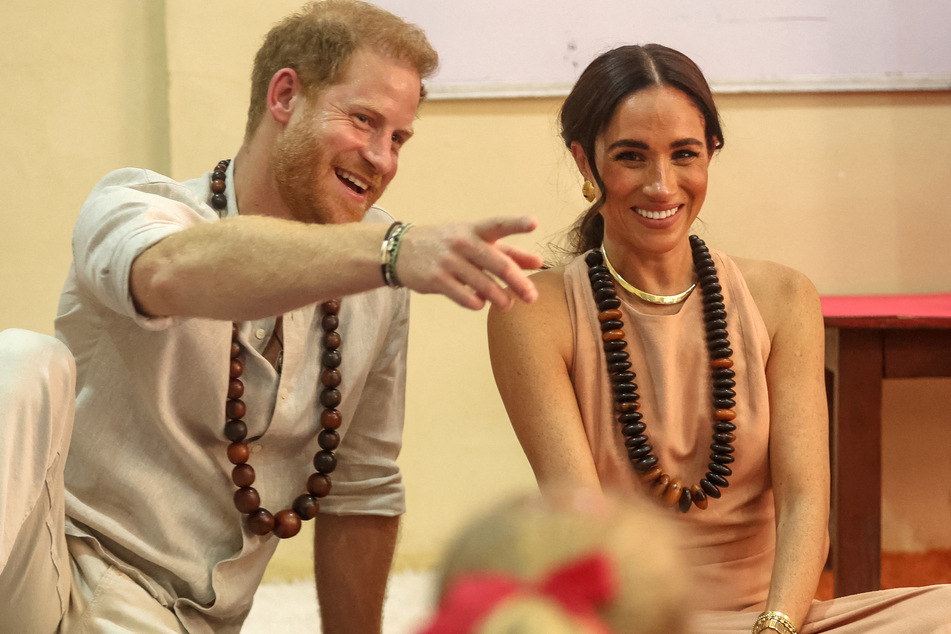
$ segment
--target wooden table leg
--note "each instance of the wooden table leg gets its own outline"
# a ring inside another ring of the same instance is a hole
[[[827,358],[833,362],[834,380],[834,408],[832,424],[834,455],[832,461],[832,520],[831,524],[832,559],[835,597],[880,589],[881,551],[881,419],[883,364],[883,343],[881,331],[875,329],[841,328],[829,340],[834,347],[837,338],[837,349],[828,351]]]

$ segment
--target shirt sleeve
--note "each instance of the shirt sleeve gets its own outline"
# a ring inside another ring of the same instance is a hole
[[[109,309],[132,319],[147,330],[161,330],[181,319],[172,317],[150,318],[136,311],[130,288],[131,265],[141,253],[167,236],[202,222],[217,218],[207,205],[203,205],[192,192],[182,185],[146,170],[129,168],[109,173],[93,190],[81,209],[73,234],[72,242],[74,267],[78,282]]]
[[[406,370],[409,318],[409,292],[404,290],[379,289],[385,293],[389,293],[395,306],[391,314],[384,344],[368,375],[352,420],[337,452],[338,464],[331,495],[321,501],[321,511],[333,514],[368,514],[394,516],[405,513],[405,490],[396,460],[401,449],[405,404]]]

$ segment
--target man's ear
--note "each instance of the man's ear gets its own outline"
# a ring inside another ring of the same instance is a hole
[[[290,68],[283,68],[276,72],[271,79],[266,96],[267,102],[267,108],[274,120],[282,125],[286,125],[290,119],[295,107],[302,88],[297,72]]]

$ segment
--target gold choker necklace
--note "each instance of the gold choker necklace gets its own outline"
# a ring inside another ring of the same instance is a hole
[[[693,284],[683,292],[673,295],[657,295],[640,290],[628,282],[615,270],[608,257],[602,244],[600,250],[603,257],[603,261],[613,278],[626,290],[643,300],[650,303],[662,305],[671,305],[680,303],[684,301],[696,287],[696,283]]]

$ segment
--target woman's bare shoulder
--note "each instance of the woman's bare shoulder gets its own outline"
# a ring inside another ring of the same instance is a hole
[[[543,319],[548,315],[566,313],[567,309],[567,303],[565,295],[564,268],[551,268],[532,273],[529,277],[539,293],[536,301],[530,304],[517,300],[512,307],[507,310],[500,309],[493,305],[490,309],[489,314],[490,320],[495,319],[528,319],[533,321]]]
[[[497,339],[510,341],[514,338],[524,341],[549,342],[567,356],[570,339],[570,321],[564,283],[564,271],[561,267],[534,272],[530,277],[538,292],[538,297],[533,303],[529,304],[517,300],[511,308],[504,310],[493,305],[489,310],[488,321],[489,340]]]
[[[538,289],[540,294],[552,295],[551,299],[558,297],[564,299],[565,283],[565,271],[564,267],[557,267],[539,271],[531,275],[530,278],[535,284]]]
[[[791,314],[801,310],[814,311],[818,305],[818,292],[809,278],[801,272],[791,267],[772,261],[730,256],[740,271],[761,314],[772,335],[781,322]]]
[[[773,261],[730,256],[741,272],[752,292],[754,285],[759,290],[767,292],[777,286],[789,287],[805,283],[811,284],[806,275],[791,267]]]

